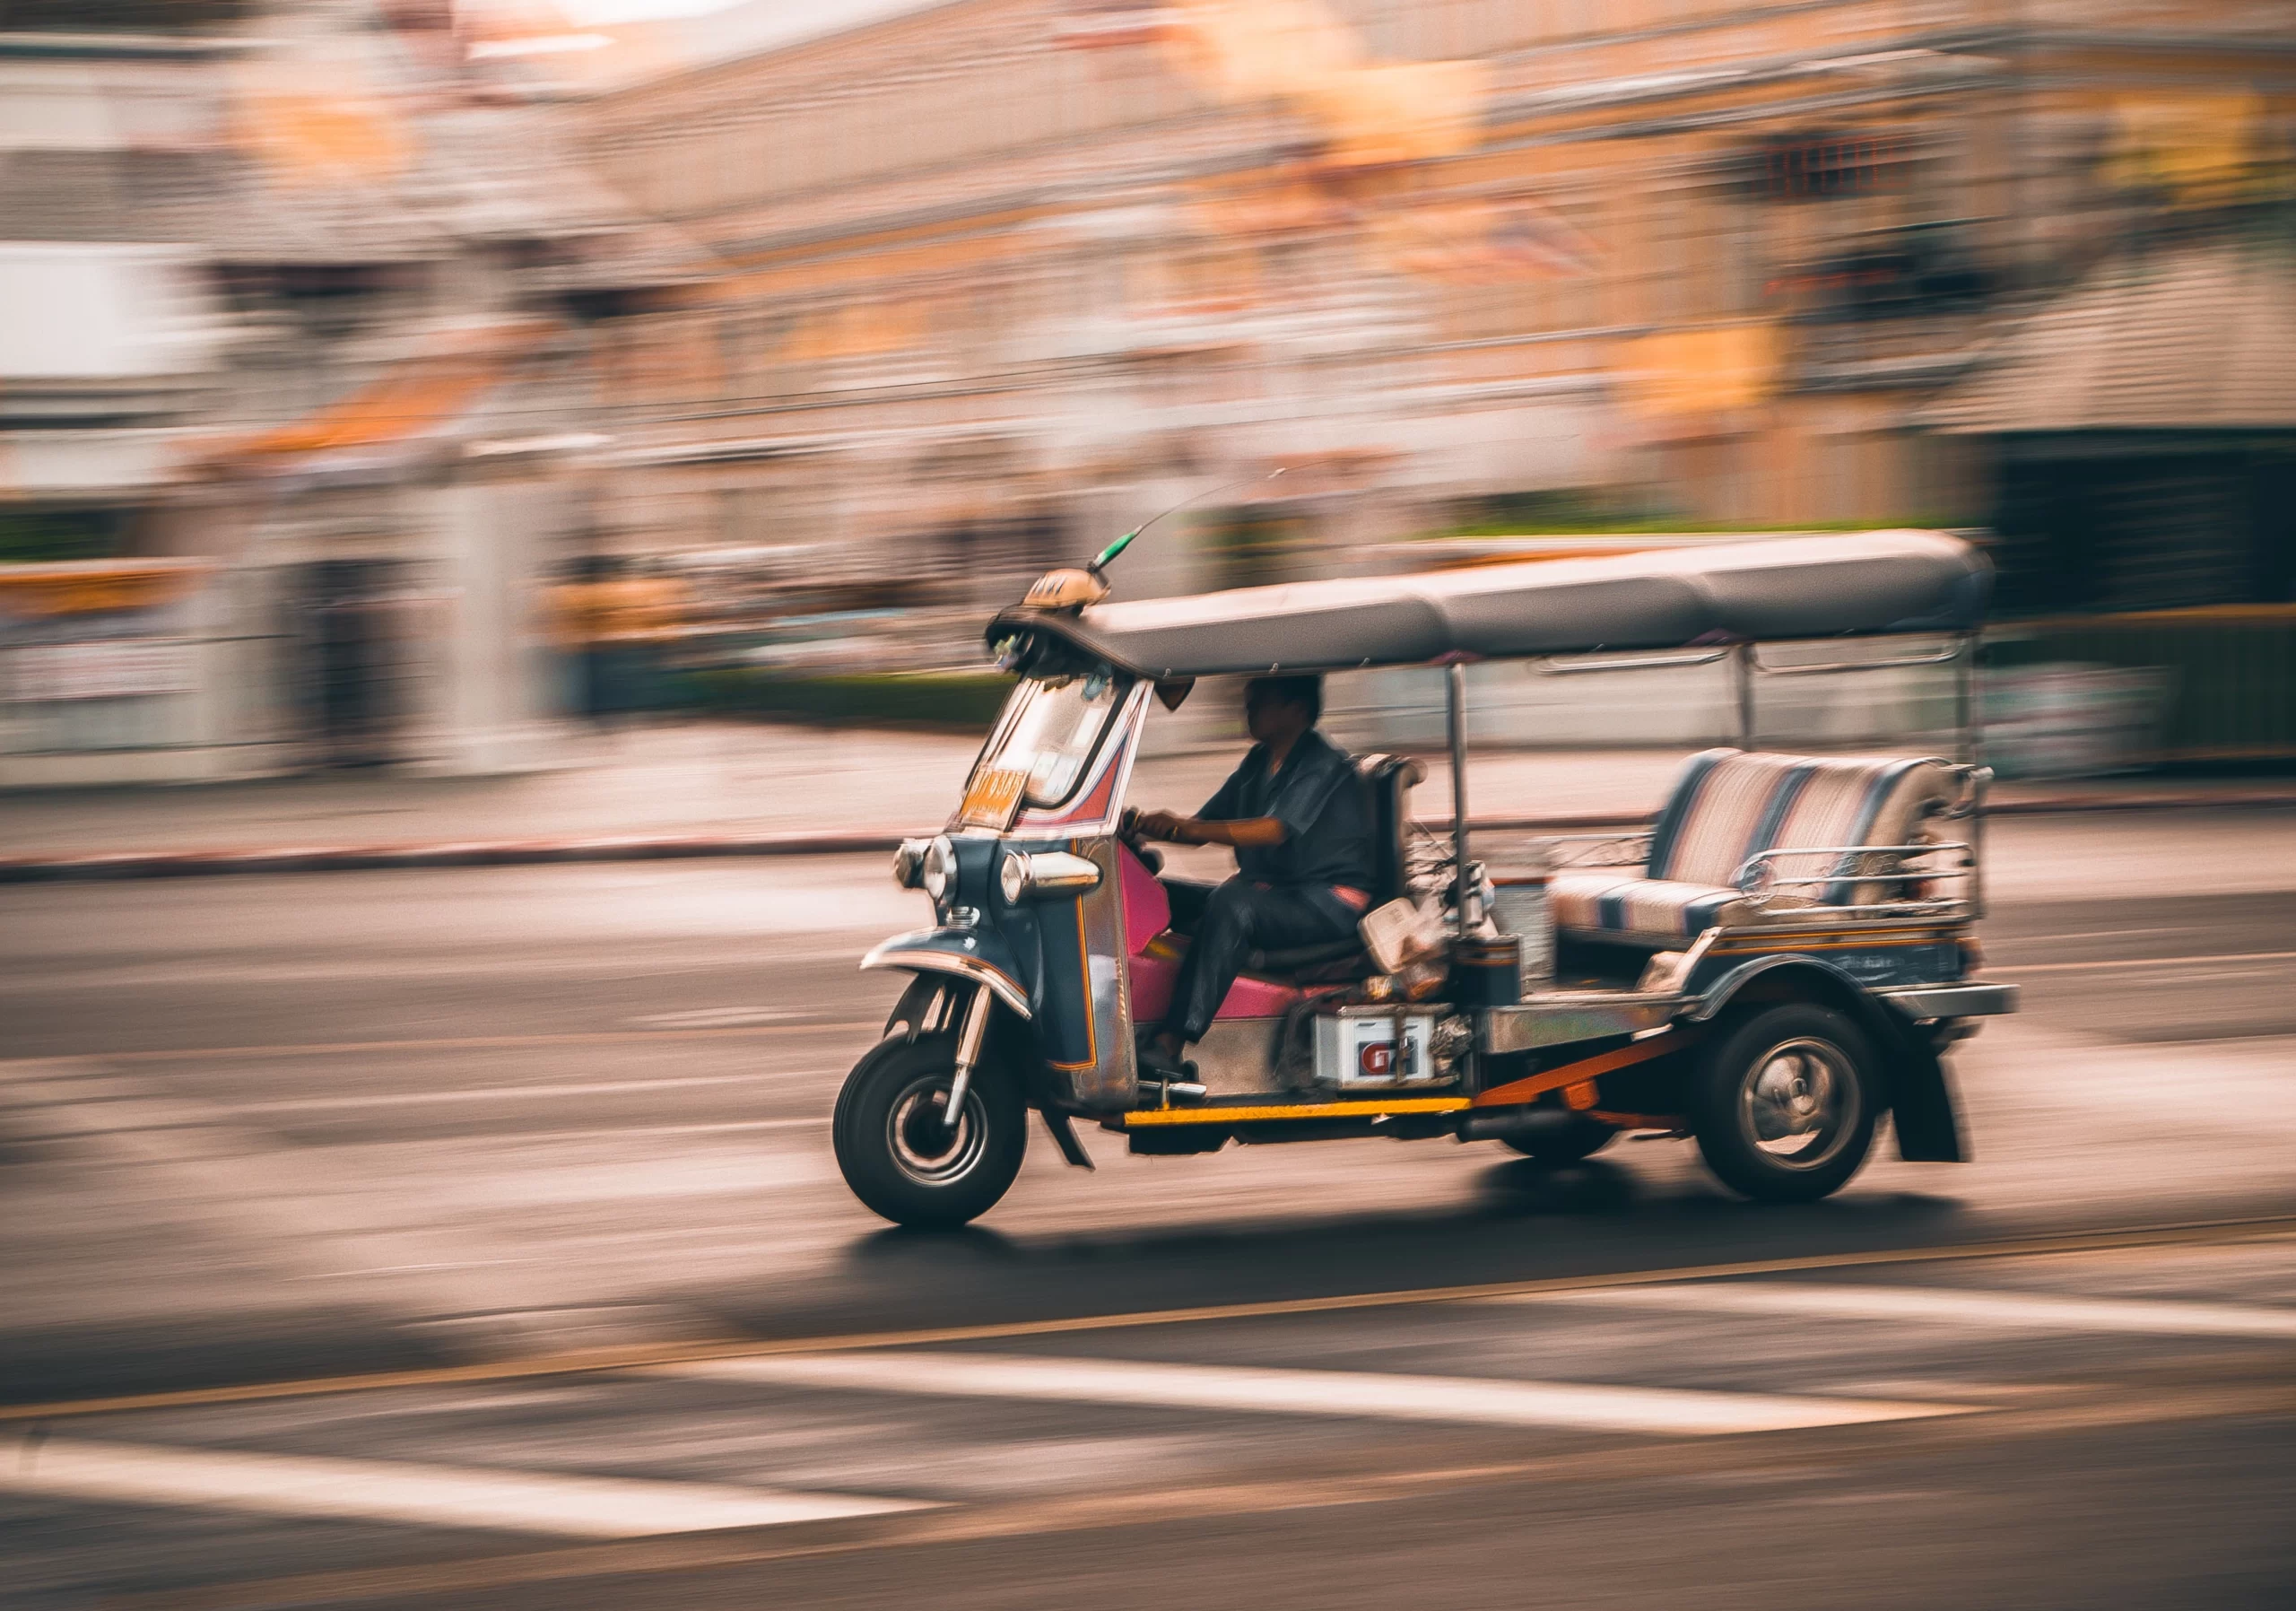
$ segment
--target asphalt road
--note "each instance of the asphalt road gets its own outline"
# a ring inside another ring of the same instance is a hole
[[[2210,814],[2002,821],[1994,828],[1991,970],[2026,987],[2028,1008],[1958,1054],[1978,1161],[1947,1168],[1879,1160],[1835,1200],[1792,1211],[1740,1206],[1707,1180],[1688,1145],[1630,1145],[1562,1172],[1449,1143],[1342,1143],[1150,1161],[1095,1133],[1091,1176],[1039,1144],[1011,1197],[970,1233],[926,1238],[884,1230],[846,1196],[826,1153],[825,1114],[896,987],[852,970],[865,945],[919,915],[873,858],[461,870],[15,888],[0,893],[0,1605],[388,1603],[422,1606],[1126,1605],[2283,1606],[2296,1598],[2296,1547],[2286,1537],[2296,1326],[2296,816]],[[171,1390],[168,1405],[89,1415],[39,1406]],[[264,1385],[388,1372],[322,1394]],[[613,1372],[564,1370],[582,1349],[615,1349]],[[1429,1291],[1467,1284],[1518,1288],[1501,1302]]]

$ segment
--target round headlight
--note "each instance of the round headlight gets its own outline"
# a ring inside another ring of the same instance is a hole
[[[1029,884],[1029,871],[1027,859],[1023,855],[1016,853],[1005,856],[1002,861],[999,872],[999,887],[1004,902],[1009,905],[1017,904],[1027,892]]]
[[[935,839],[926,851],[922,869],[923,888],[936,903],[942,901],[954,880],[956,870],[956,857],[952,843],[946,834]]]

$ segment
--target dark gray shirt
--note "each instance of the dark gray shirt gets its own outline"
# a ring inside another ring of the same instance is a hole
[[[1236,847],[1235,854],[1241,876],[1274,886],[1326,889],[1337,885],[1370,892],[1374,875],[1373,820],[1369,795],[1351,758],[1312,728],[1300,737],[1271,779],[1265,745],[1256,745],[1196,815],[1210,821],[1231,821],[1274,817],[1284,826],[1286,838],[1274,847]]]

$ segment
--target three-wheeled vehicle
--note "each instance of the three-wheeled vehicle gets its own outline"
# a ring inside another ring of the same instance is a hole
[[[1092,1167],[1073,1128],[1088,1119],[1152,1155],[1338,1137],[1493,1139],[1542,1160],[1582,1159],[1623,1131],[1693,1137],[1723,1182],[1759,1200],[1812,1200],[1836,1190],[1858,1169],[1886,1112],[1904,1159],[1957,1162],[1966,1154],[1944,1051],[1982,1015],[2014,1011],[2015,988],[1975,979],[1986,771],[1975,753],[1974,652],[1990,570],[1981,553],[1943,533],[1899,531],[1733,544],[1110,603],[1100,569],[1052,572],[988,626],[988,640],[1019,679],[943,835],[899,849],[895,878],[931,899],[934,924],[878,945],[861,965],[916,975],[839,1096],[833,1142],[845,1180],[869,1208],[901,1224],[961,1224],[991,1207],[1016,1177],[1033,1109],[1070,1164]],[[1147,721],[1204,676],[1445,667],[1451,793],[1448,823],[1418,823],[1409,805],[1420,762],[1375,754],[1357,763],[1378,823],[1378,887],[1362,942],[1251,957],[1186,1070],[1158,1076],[1136,1061],[1135,1028],[1163,1015],[1184,954],[1155,850],[1132,832],[1125,797]],[[1471,851],[1464,666],[1504,657],[1553,673],[1726,662],[1735,672],[1740,742],[1693,756],[1648,832],[1555,839],[1475,859]],[[1953,673],[1954,757],[1779,754],[1756,746],[1756,692],[1768,678],[1918,665]],[[1909,640],[1855,653],[1813,644],[1882,634]]]

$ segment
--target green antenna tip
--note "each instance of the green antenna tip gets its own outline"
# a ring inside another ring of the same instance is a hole
[[[1119,537],[1105,548],[1091,562],[1089,569],[1097,571],[1118,557],[1139,535],[1143,528],[1136,528]]]

